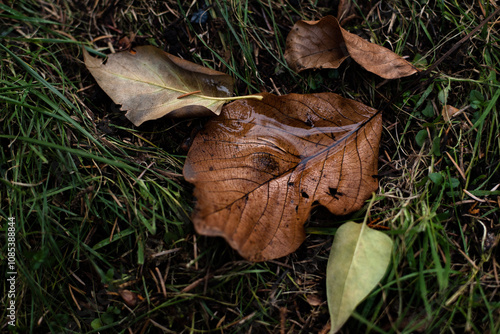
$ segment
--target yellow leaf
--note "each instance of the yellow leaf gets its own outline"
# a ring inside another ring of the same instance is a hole
[[[153,46],[138,47],[132,52],[127,51],[109,55],[105,64],[102,59],[90,56],[86,50],[83,51],[85,64],[99,85],[112,99],[115,103],[120,104],[123,110],[127,110],[126,117],[137,126],[141,125],[145,121],[157,119],[165,115],[180,117],[193,117],[206,115],[212,112],[218,115],[224,103],[231,98],[233,90],[233,80],[229,75],[204,67],[171,55]]]
[[[336,333],[348,319],[356,307],[373,289],[383,277],[389,264],[392,250],[392,241],[389,236],[379,231],[371,229],[364,223],[360,224],[352,222],[344,223],[336,232],[327,267],[327,277],[326,281],[328,305],[331,319],[331,334]]]

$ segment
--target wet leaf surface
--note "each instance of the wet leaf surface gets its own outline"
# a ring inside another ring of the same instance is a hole
[[[233,90],[233,80],[229,75],[204,67],[171,55],[153,46],[142,46],[130,51],[121,52],[109,55],[105,64],[102,59],[90,56],[84,49],[84,59],[87,67],[99,85],[112,99],[115,103],[120,104],[122,109],[127,111],[126,116],[134,125],[139,126],[145,121],[157,119],[168,114],[178,117],[193,117],[202,116],[213,113],[220,114],[222,106],[227,101],[223,99],[213,99],[231,97]]]
[[[343,61],[349,56],[367,70],[386,79],[393,79],[407,76],[419,72],[414,66],[395,53],[377,44],[371,43],[356,35],[349,32],[342,28],[335,17],[327,16],[318,21],[299,21],[294,25],[287,38],[285,56],[287,62],[292,69],[299,72],[306,69],[323,68],[338,68]]]
[[[224,237],[243,257],[255,261],[263,261],[287,255],[297,249],[305,239],[304,224],[314,206],[323,205],[333,213],[339,215],[347,214],[359,209],[379,184],[376,178],[377,170],[378,149],[381,132],[381,114],[372,108],[332,93],[304,95],[294,94],[279,96],[263,93],[263,100],[244,100],[233,102],[225,106],[220,116],[210,121],[194,140],[185,164],[184,173],[185,179],[195,185],[194,194],[197,200],[193,221],[199,234]]]

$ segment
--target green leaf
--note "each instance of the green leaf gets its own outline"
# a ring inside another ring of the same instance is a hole
[[[423,129],[418,132],[415,138],[417,144],[421,147],[422,147],[426,140],[428,136],[428,134],[427,130]]]
[[[440,91],[439,90],[438,96],[438,100],[440,101],[442,105],[446,105],[447,103],[448,96],[451,89],[452,88],[448,85]]]
[[[482,93],[476,90],[473,90],[470,92],[469,99],[472,103],[477,101],[480,105],[481,102],[484,102],[485,99]]]
[[[429,179],[434,183],[437,185],[439,185],[443,183],[444,179],[442,174],[440,173],[433,173],[429,174]]]
[[[108,325],[112,324],[114,321],[113,315],[109,313],[103,313],[102,316],[101,320],[103,324]]]
[[[96,330],[104,326],[104,325],[100,319],[98,318],[94,319],[91,323],[91,325],[92,329]]]
[[[441,152],[440,148],[441,144],[441,139],[440,137],[436,137],[433,139],[431,152],[436,156],[441,156]]]
[[[370,292],[383,277],[389,264],[392,250],[392,241],[389,236],[379,231],[368,228],[365,223],[361,224],[349,222],[342,225],[337,232],[332,247],[327,267],[327,297],[331,321],[331,334],[337,332],[348,319],[356,307]]]
[[[459,180],[456,178],[451,177],[450,179],[449,177],[449,184],[448,184],[451,189],[457,189],[460,185],[460,180]]]
[[[416,109],[420,107],[428,98],[430,94],[434,89],[434,85],[435,84],[431,83],[424,92],[421,96],[416,103],[414,107]],[[429,102],[428,101],[427,106],[431,105],[431,109],[432,108],[432,104]]]
[[[433,117],[434,115],[434,109],[432,104],[431,103],[427,103],[426,107],[422,110],[422,114],[426,117]]]

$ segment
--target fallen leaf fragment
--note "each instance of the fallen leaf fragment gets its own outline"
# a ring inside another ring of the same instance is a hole
[[[282,96],[262,93],[263,100],[240,100],[226,105],[220,116],[210,121],[194,140],[187,157],[183,172],[186,180],[195,185],[194,195],[198,201],[192,219],[198,233],[211,236],[221,236],[245,258],[254,261],[262,261],[282,257],[296,250],[305,239],[305,232],[303,226],[314,206],[323,205],[336,215],[344,215],[359,209],[378,186],[377,175],[378,150],[381,132],[381,114],[372,108],[332,93],[324,93],[307,95],[293,94]]]
[[[139,299],[137,294],[136,293],[126,289],[120,289],[118,292],[122,298],[125,303],[130,307],[135,307]]]
[[[459,109],[453,106],[449,105],[444,105],[441,112],[443,117],[445,121],[450,121],[459,110]]]
[[[367,70],[386,79],[392,79],[404,77],[419,72],[414,66],[395,53],[381,46],[367,41],[362,38],[343,29],[334,16],[327,16],[318,21],[298,21],[293,27],[287,38],[286,45],[285,58],[292,69],[299,72],[306,69],[325,68],[338,68],[343,61],[349,56]]]
[[[220,114],[222,106],[233,93],[233,80],[229,75],[204,67],[171,55],[153,46],[141,46],[129,51],[121,52],[109,55],[105,64],[102,59],[93,57],[84,49],[84,60],[87,67],[99,85],[112,99],[115,103],[120,104],[122,109],[127,111],[126,116],[134,125],[139,126],[145,121],[157,119],[165,115],[193,117],[210,114],[211,113]]]
[[[323,301],[316,295],[307,295],[306,298],[307,303],[311,306],[316,307],[314,306],[319,306],[321,305]]]
[[[332,28],[337,20],[330,16],[328,16],[319,21],[297,21],[287,37],[286,43],[285,58],[289,66],[294,70],[298,72],[308,69],[315,68],[338,68],[341,64],[349,55],[342,35],[338,29]]]
[[[336,333],[350,316],[356,307],[375,287],[383,277],[389,265],[392,251],[392,239],[382,232],[371,229],[364,224],[349,222],[342,225],[337,231],[333,242],[327,267],[327,276],[326,280],[327,298],[331,323],[331,334]]]

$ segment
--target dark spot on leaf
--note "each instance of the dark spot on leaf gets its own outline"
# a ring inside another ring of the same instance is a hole
[[[213,171],[214,170],[213,166],[210,166],[209,169],[209,171]]]
[[[320,204],[319,201],[315,200],[314,202],[313,200],[312,207],[318,206]]]
[[[259,152],[253,156],[253,162],[255,166],[258,170],[264,171],[272,174],[273,173],[278,171],[279,169],[279,164],[271,154],[267,153],[263,153]]]
[[[329,187],[329,191],[328,194],[337,199],[340,198],[337,196],[342,196],[343,194],[339,192],[338,192],[337,188]]]
[[[298,205],[295,206],[295,210],[298,214]]]
[[[301,196],[307,199],[308,197],[309,199],[309,195],[304,191],[302,191],[301,194]]]
[[[305,120],[305,124],[308,126],[313,127],[313,123],[308,114],[306,121]]]
[[[293,187],[294,186],[294,182],[288,182],[288,184],[286,184],[290,187]]]

